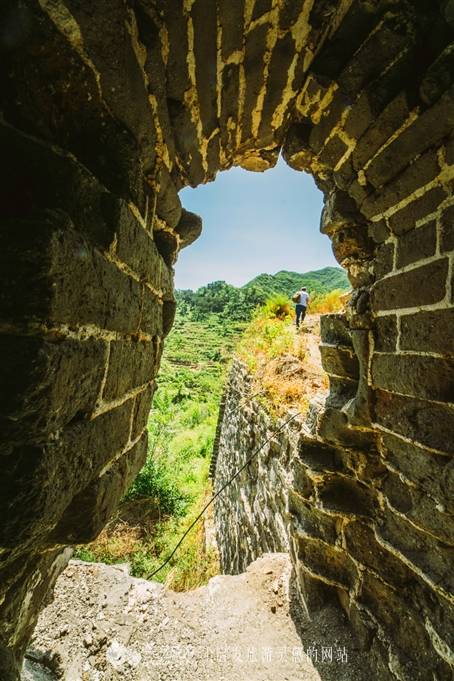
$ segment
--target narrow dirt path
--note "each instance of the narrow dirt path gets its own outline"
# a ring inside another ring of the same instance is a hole
[[[308,314],[299,330],[295,329],[296,337],[301,336],[303,340],[305,352],[304,364],[305,374],[305,382],[310,388],[312,393],[316,393],[322,391],[326,391],[328,386],[328,380],[321,363],[320,344],[320,315],[316,315]]]
[[[317,681],[328,679],[359,679],[357,674],[344,676],[348,666],[340,656],[345,645],[350,646],[352,641],[338,638],[346,633],[328,622],[328,630],[319,629],[318,662],[329,634],[332,658],[324,661],[321,675],[312,662],[316,642],[310,624],[306,644],[302,643],[291,615],[289,588],[291,568],[287,554],[267,554],[252,564],[244,574],[233,576],[222,575],[212,578],[207,586],[185,593],[170,592],[158,583],[132,578],[124,566],[110,566],[72,561],[57,583],[54,600],[41,615],[28,657],[24,679],[44,681],[57,678],[68,681],[222,681]]]

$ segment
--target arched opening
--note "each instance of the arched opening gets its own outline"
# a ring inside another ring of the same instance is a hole
[[[182,251],[175,266],[177,311],[173,328],[167,338],[148,428],[149,444],[147,463],[116,513],[94,545],[78,548],[77,557],[106,562],[129,562],[134,576],[146,578],[166,557],[209,492],[208,475],[220,403],[229,374],[231,359],[239,342],[257,310],[276,295],[285,307],[284,320],[272,308],[268,322],[261,318],[241,351],[247,364],[260,359],[260,373],[269,365],[268,354],[273,355],[273,370],[268,372],[267,381],[276,393],[273,398],[276,404],[283,399],[285,409],[302,404],[305,410],[317,388],[327,392],[328,380],[320,365],[318,314],[342,307],[339,297],[349,289],[349,282],[333,257],[329,239],[318,231],[323,196],[309,176],[293,171],[281,160],[274,169],[258,175],[238,168],[219,175],[214,183],[182,191],[180,195],[186,209],[203,217],[203,233],[191,247]],[[203,578],[203,569],[194,564],[203,560],[203,543],[198,553],[190,542],[157,578],[163,582],[172,571],[166,585],[171,588],[196,587]],[[299,335],[294,334],[295,306],[290,299],[303,283],[311,297],[310,315],[301,326]],[[271,331],[275,339],[264,355],[259,347]],[[192,564],[184,555],[192,551]],[[202,542],[203,526],[197,541]]]
[[[146,458],[146,416],[163,347],[175,313],[171,267],[178,250],[196,236],[201,224],[177,199],[181,187],[199,185],[233,164],[260,171],[272,166],[281,150],[291,168],[310,171],[325,194],[322,228],[331,237],[338,260],[348,269],[354,290],[346,321],[333,318],[324,330],[333,401],[314,420],[317,448],[303,438],[300,477],[294,509],[305,529],[294,554],[298,586],[310,604],[335,591],[364,649],[383,678],[449,678],[452,659],[451,506],[447,482],[451,479],[454,420],[452,394],[453,243],[452,238],[452,7],[450,2],[289,2],[183,0],[175,4],[142,0],[96,5],[66,1],[4,3],[0,36],[2,97],[1,138],[9,168],[1,185],[2,237],[2,383],[6,388],[0,422],[5,437],[0,449],[5,471],[2,481],[0,671],[7,680],[17,681],[21,659],[47,592],[66,561],[65,547],[97,536]],[[337,378],[348,363],[344,348],[350,341],[359,362],[355,396]]]

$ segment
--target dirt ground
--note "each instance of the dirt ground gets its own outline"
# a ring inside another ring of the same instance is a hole
[[[339,612],[326,611],[315,621],[309,621],[300,613],[302,620],[297,623],[299,631],[306,632],[303,641],[299,638],[294,619],[290,613],[290,563],[287,554],[266,554],[251,565],[244,574],[233,576],[223,575],[212,578],[207,586],[183,593],[171,592],[158,583],[130,577],[125,566],[111,566],[72,561],[57,582],[54,601],[42,612],[28,655],[23,677],[24,681],[50,681],[58,678],[69,681],[217,681],[342,681],[362,679],[361,663],[349,632]]]

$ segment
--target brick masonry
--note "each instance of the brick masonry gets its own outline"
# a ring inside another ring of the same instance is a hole
[[[0,678],[17,681],[21,658],[48,587],[64,564],[63,546],[93,536],[102,526],[144,458],[146,417],[164,340],[174,320],[173,270],[179,250],[200,234],[201,220],[183,209],[177,191],[213,179],[218,171],[236,165],[260,172],[275,165],[280,151],[291,167],[311,173],[326,196],[321,230],[332,238],[336,258],[347,268],[354,291],[342,333],[340,321],[330,323],[322,351],[332,390],[316,436],[325,447],[354,452],[358,465],[354,476],[339,469],[316,498],[302,462],[292,509],[299,520],[321,528],[314,538],[306,530],[298,540],[298,576],[301,593],[333,587],[381,672],[393,679],[431,678],[446,681],[453,656],[449,635],[453,603],[447,580],[448,551],[452,543],[447,502],[453,428],[452,375],[454,300],[453,184],[454,176],[452,51],[454,25],[451,2],[364,1],[210,0],[120,0],[96,2],[4,2],[0,12],[0,130],[5,170],[1,181],[0,280],[1,383],[0,412],[2,472],[0,530]],[[346,499],[350,499],[348,529],[334,538],[332,524]],[[399,623],[407,610],[413,614],[406,635]],[[358,564],[371,570],[358,582]],[[274,540],[277,547],[286,539],[280,528]]]

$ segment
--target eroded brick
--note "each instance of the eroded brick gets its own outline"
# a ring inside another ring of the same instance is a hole
[[[444,299],[446,295],[446,288],[448,269],[448,259],[439,259],[431,263],[404,273],[382,279],[372,288],[371,299],[372,309],[376,311],[381,310],[390,310],[402,308],[407,308],[436,303]]]

